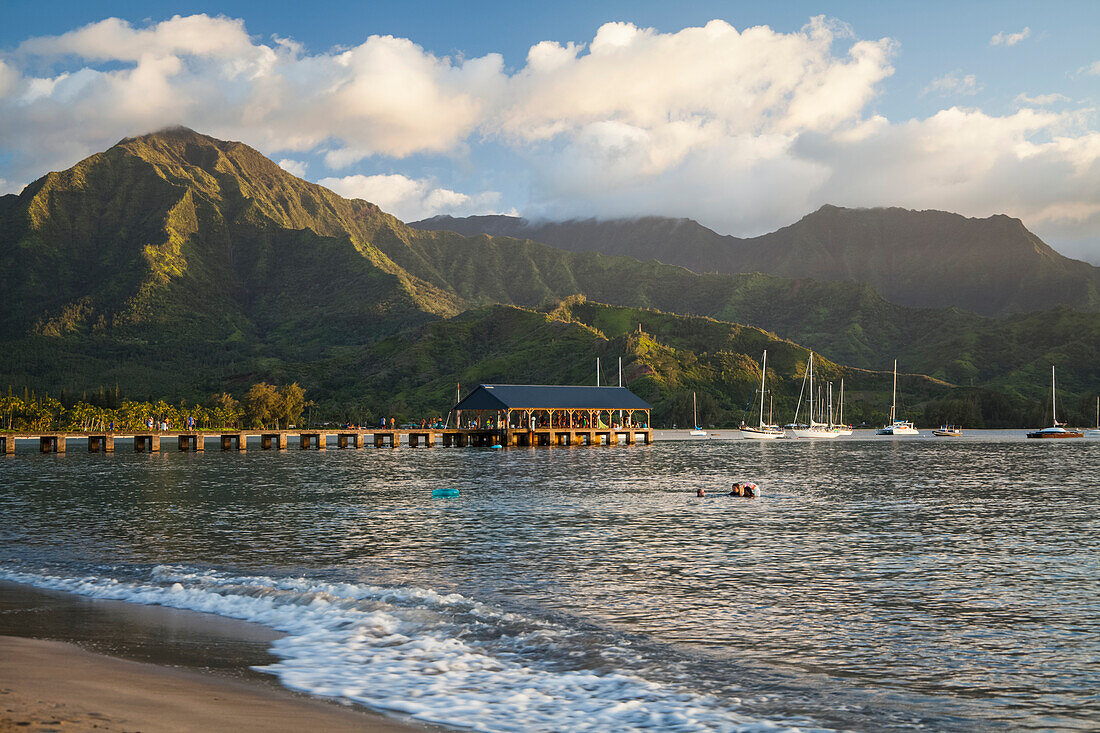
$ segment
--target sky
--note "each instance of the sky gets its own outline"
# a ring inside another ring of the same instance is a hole
[[[0,193],[17,193],[28,183],[129,137],[177,124],[256,147],[287,170],[350,197],[366,198],[406,221],[437,215],[505,213],[535,218],[666,216],[693,218],[723,234],[754,236],[789,224],[824,204],[939,209],[977,217],[1003,213],[1017,218],[1062,253],[1100,264],[1100,42],[1100,2],[586,2],[582,3],[450,2],[26,2],[15,0],[0,5]]]

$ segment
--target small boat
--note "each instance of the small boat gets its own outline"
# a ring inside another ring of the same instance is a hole
[[[804,428],[797,428],[791,431],[796,438],[817,439],[827,439],[839,437],[840,433],[829,424],[822,422],[814,422],[813,376],[813,352],[810,352],[807,364],[807,371],[804,377],[803,389],[805,389],[808,380],[809,390],[809,414],[808,425]],[[797,413],[801,406],[802,392],[800,392],[799,404],[796,408],[796,423],[797,421]]]
[[[755,427],[742,425],[740,428],[741,437],[746,439],[761,440],[772,440],[780,438],[784,436],[784,431],[776,426],[765,424],[763,416],[766,370],[766,350],[764,350],[762,361],[762,371],[760,393],[760,411],[759,424]]]
[[[933,436],[940,437],[962,437],[962,430],[960,426],[950,425],[943,425],[938,429],[934,429],[932,432]]]
[[[875,432],[878,435],[919,435],[912,422],[897,419],[896,410],[897,360],[894,361],[893,382],[893,389],[892,404],[890,412],[890,423]]]
[[[1053,425],[1050,427],[1027,433],[1025,437],[1033,439],[1052,439],[1075,438],[1084,438],[1084,433],[1078,430],[1066,429],[1063,423],[1058,422],[1056,416],[1056,401],[1055,368],[1052,364],[1052,419]]]
[[[697,412],[696,393],[693,391],[693,420],[694,428],[688,432],[690,438],[707,438],[707,432],[698,426]]]

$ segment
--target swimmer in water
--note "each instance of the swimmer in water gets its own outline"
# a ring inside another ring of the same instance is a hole
[[[754,483],[745,483],[742,489],[743,493],[741,494],[746,498],[756,498],[758,495],[758,486]]]
[[[699,488],[697,491],[697,497],[704,498],[706,497],[706,493],[704,488]]]
[[[741,483],[734,483],[731,491],[729,495],[732,496],[739,497],[743,496],[743,489]]]

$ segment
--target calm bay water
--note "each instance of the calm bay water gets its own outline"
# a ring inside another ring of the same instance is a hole
[[[1030,442],[1019,432],[976,433],[961,439],[857,437],[833,442],[669,441],[646,447],[507,450],[420,449],[228,454],[19,455],[0,461],[0,577],[100,597],[202,610],[266,623],[289,634],[272,646],[279,662],[265,669],[289,686],[451,725],[500,730],[611,728],[718,729],[767,728],[1096,729],[1100,709],[1100,441]],[[733,479],[757,480],[765,494],[755,501],[723,497]],[[437,487],[460,488],[459,499],[431,499]]]

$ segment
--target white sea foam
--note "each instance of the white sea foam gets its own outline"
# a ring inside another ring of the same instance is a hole
[[[276,675],[287,688],[405,715],[426,722],[481,731],[571,730],[776,731],[791,728],[746,717],[720,701],[650,681],[635,673],[540,664],[539,651],[568,652],[570,629],[504,612],[457,594],[441,594],[429,589],[383,587],[309,579],[244,576],[179,567],[155,567],[148,582],[127,582],[103,576],[66,577],[0,568],[2,579],[94,597],[198,611],[265,624],[288,635],[273,643],[272,652],[281,661],[258,669]]]

